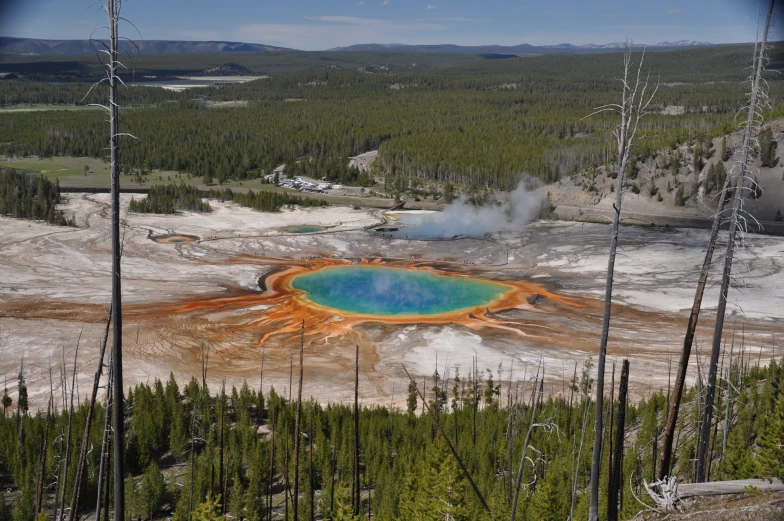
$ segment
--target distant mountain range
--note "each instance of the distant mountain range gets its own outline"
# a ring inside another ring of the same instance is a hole
[[[601,45],[591,44],[581,45],[565,44],[545,46],[522,44],[514,46],[489,45],[475,46],[464,46],[451,44],[429,45],[383,44],[362,44],[333,48],[327,51],[363,51],[453,53],[520,56],[559,53],[592,53],[617,51],[626,47],[623,41]],[[171,54],[237,52],[252,52],[273,53],[295,51],[291,49],[261,44],[221,41],[140,40],[136,42],[140,54]],[[93,55],[101,46],[98,41],[82,40],[51,40],[5,37],[0,37],[0,54],[29,55]],[[690,40],[682,40],[674,42],[662,42],[647,46],[648,49],[660,51],[683,48],[706,47],[715,44]],[[127,42],[120,44],[130,52],[136,52],[136,48]],[[634,43],[634,48],[642,48],[644,45]]]
[[[528,44],[522,44],[514,46],[489,45],[475,46],[463,46],[451,44],[427,45],[383,44],[363,44],[327,49],[331,51],[382,51],[391,52],[398,51],[444,53],[491,54],[530,55],[534,54],[611,52],[623,49],[627,45],[623,42],[615,42],[607,44],[599,45],[595,44],[575,45],[566,43],[557,45],[536,46]],[[659,51],[676,49],[714,46],[715,44],[690,40],[681,40],[674,42],[662,42],[651,45],[633,44],[634,48],[646,48]]]
[[[196,53],[239,52],[283,52],[292,50],[284,48],[260,44],[220,41],[195,41],[141,40],[135,42],[141,54],[173,54]],[[0,37],[0,54],[31,55],[94,55],[98,49],[103,47],[99,42],[87,40],[49,40],[7,37]],[[136,47],[124,41],[122,46],[131,52],[136,52]]]

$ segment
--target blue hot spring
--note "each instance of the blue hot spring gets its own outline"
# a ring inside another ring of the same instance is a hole
[[[308,299],[319,305],[351,313],[390,316],[417,315],[434,315],[459,311],[488,304],[512,289],[508,286],[494,282],[458,276],[445,276],[429,272],[374,266],[335,266],[296,276],[292,281],[292,288],[305,292]]]
[[[323,227],[314,225],[304,225],[300,226],[293,226],[285,228],[284,231],[288,233],[313,233],[321,231],[324,229]]]

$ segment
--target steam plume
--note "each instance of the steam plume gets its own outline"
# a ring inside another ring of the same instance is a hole
[[[481,237],[486,234],[519,228],[536,219],[541,209],[542,195],[528,189],[525,182],[520,182],[514,191],[510,192],[503,203],[492,201],[478,208],[462,200],[451,203],[441,212],[423,215],[420,223],[413,227],[400,230],[401,235],[417,238],[446,238],[457,236]]]

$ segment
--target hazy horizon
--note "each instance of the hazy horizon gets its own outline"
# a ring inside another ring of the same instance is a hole
[[[364,44],[384,44],[481,46],[490,45],[513,46],[525,43],[537,46],[607,44],[631,39],[636,43],[652,45],[665,41],[691,40],[719,44],[751,42],[755,40],[757,5],[753,0],[702,0],[632,3],[621,0],[597,0],[590,3],[574,0],[547,3],[506,0],[488,0],[479,5],[433,0],[358,0],[326,3],[313,0],[303,0],[295,5],[261,4],[247,0],[224,2],[222,10],[216,10],[213,4],[196,4],[175,0],[166,3],[139,0],[123,4],[123,14],[141,29],[141,36],[148,40],[224,41],[255,43],[304,50],[322,50]],[[101,5],[85,0],[13,0],[2,3],[0,14],[0,35],[12,37],[73,40],[87,39],[93,30],[105,23]],[[782,40],[784,31],[774,28],[771,40]],[[124,29],[138,38],[131,26]]]

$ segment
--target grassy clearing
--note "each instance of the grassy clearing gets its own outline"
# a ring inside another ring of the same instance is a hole
[[[12,168],[31,171],[42,174],[52,180],[59,179],[61,187],[82,188],[107,188],[110,184],[109,164],[101,159],[82,157],[69,157],[58,156],[45,159],[34,157],[16,159],[0,157],[0,167]],[[193,177],[173,171],[154,170],[149,174],[145,175],[141,184],[136,182],[133,175],[121,176],[121,188],[149,188],[157,185],[183,182],[187,185],[205,188],[202,177]],[[267,184],[263,184],[260,179],[239,181],[228,181],[221,186],[234,189],[241,188],[251,188],[255,190],[262,188],[269,190],[277,188]],[[89,167],[85,175],[85,166]]]
[[[248,107],[248,100],[236,100],[234,101],[228,101],[212,102],[207,104],[207,108],[227,108],[244,107]]]
[[[70,111],[101,110],[100,107],[80,105],[63,105],[41,104],[20,104],[0,108],[0,113],[38,112],[45,111],[63,110]]]
[[[0,158],[0,167],[11,168],[39,173],[51,180],[59,178],[62,186],[90,186],[87,182],[101,176],[108,179],[108,164],[98,159],[90,158],[57,157],[49,159],[42,159],[34,157],[20,159]],[[79,179],[82,183],[74,185],[67,185],[65,180]],[[88,173],[85,177],[84,166],[88,166]]]

